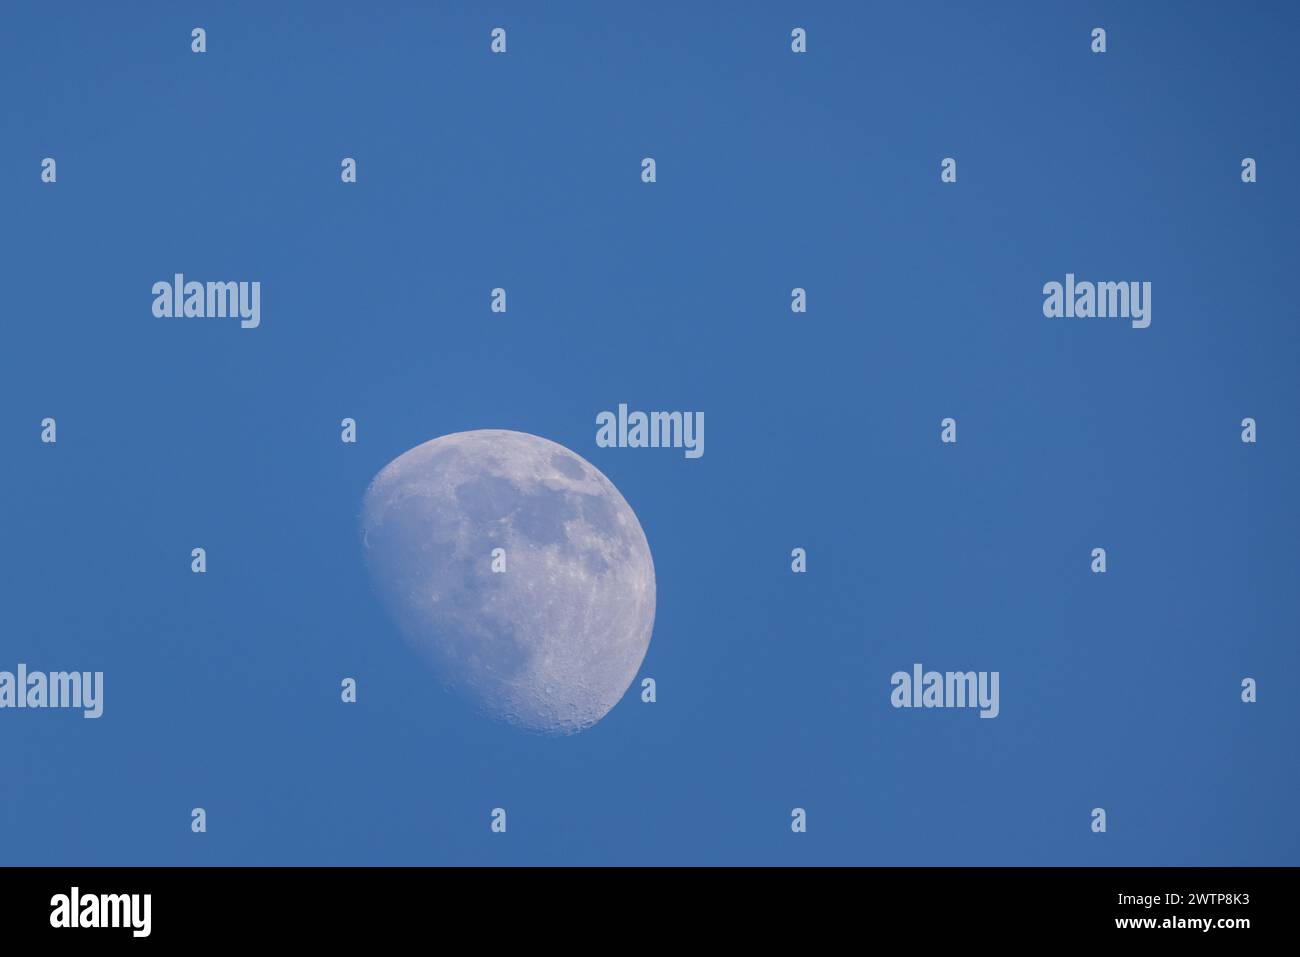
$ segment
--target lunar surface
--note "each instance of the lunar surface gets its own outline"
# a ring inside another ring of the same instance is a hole
[[[404,453],[379,472],[365,493],[361,543],[378,592],[406,639],[430,662],[444,684],[487,715],[520,728],[547,734],[570,734],[594,725],[620,700],[639,670],[651,637],[656,597],[654,569],[647,541],[634,512],[611,482],[596,468],[565,447],[534,435],[504,430],[478,430],[436,438]]]

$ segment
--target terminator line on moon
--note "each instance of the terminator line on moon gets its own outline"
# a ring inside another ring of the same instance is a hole
[[[380,597],[408,641],[432,664],[444,683],[489,716],[529,731],[568,735],[594,725],[619,701],[637,674],[652,635],[656,595],[653,563],[645,534],[626,500],[602,473],[571,450],[538,436],[505,430],[478,430],[442,436],[403,453],[378,473],[365,494],[361,524],[363,550]],[[493,551],[504,549],[504,571],[493,571]]]

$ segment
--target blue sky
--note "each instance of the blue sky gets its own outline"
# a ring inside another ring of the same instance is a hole
[[[0,19],[0,178],[6,317],[0,382],[3,668],[104,670],[105,714],[0,711],[0,862],[22,864],[1297,864],[1298,593],[1296,240],[1295,9],[1285,4],[538,4],[144,3],[122,6],[9,3]],[[513,428],[560,441],[605,472],[640,516],[656,563],[658,618],[643,672],[659,682],[654,706],[630,695],[591,731],[554,741],[483,723],[443,694],[371,595],[356,538],[361,495],[376,470],[421,441],[470,428]],[[1001,672],[1001,715],[891,709],[889,676],[914,664]],[[262,282],[262,326],[153,317],[150,286],[175,274]],[[1066,276],[1153,283],[1153,325],[1044,319],[1041,288]],[[705,411],[707,454],[595,447],[595,414],[618,406]],[[487,52],[491,27],[508,29],[508,54]],[[358,704],[339,703],[341,677],[358,678]],[[58,445],[39,443],[42,417],[58,418]],[[209,573],[190,574],[190,548],[207,548]],[[1259,680],[1258,704],[1238,700],[1242,676]],[[808,549],[808,574],[790,574],[792,547]],[[339,182],[341,157],[358,159],[358,183]],[[943,417],[958,419],[958,444],[938,442]],[[808,314],[789,312],[792,287],[808,289]],[[358,444],[338,441],[343,416],[357,418]],[[1243,416],[1258,419],[1258,444],[1238,440]],[[808,29],[808,54],[790,53],[792,27]],[[190,833],[190,808],[208,810],[208,833]],[[1108,53],[1089,52],[1092,27],[1108,29]],[[507,315],[488,311],[495,286],[509,290]],[[1105,576],[1087,570],[1095,546],[1109,551]],[[958,183],[939,183],[944,156],[958,159]],[[510,814],[506,836],[488,831],[495,806]],[[58,183],[39,182],[44,156],[58,159]],[[1243,156],[1259,161],[1259,182],[1240,182]],[[207,29],[208,53],[190,53],[192,27]],[[808,809],[808,833],[790,833],[794,806]],[[658,183],[639,181],[643,156],[656,158]],[[1095,806],[1107,808],[1108,833],[1089,832]]]

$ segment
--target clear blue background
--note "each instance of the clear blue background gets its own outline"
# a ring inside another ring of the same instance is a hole
[[[350,4],[6,2],[0,21],[0,233],[3,273],[0,668],[104,670],[106,712],[0,711],[0,862],[24,864],[811,863],[918,864],[1300,864],[1296,731],[1300,717],[1297,321],[1296,6],[1284,3],[686,3]],[[365,576],[355,531],[361,494],[377,469],[427,438],[482,426],[532,431],[571,447],[606,473],[638,512],[657,564],[659,616],[642,674],[658,679],[659,702],[644,706],[635,689],[594,730],[563,740],[536,738],[480,721],[447,697],[383,615]],[[1000,670],[1002,715],[891,709],[889,675],[918,661],[936,669]],[[1044,319],[1041,286],[1070,270],[1085,279],[1152,281],[1153,325]],[[150,286],[173,275],[263,282],[262,326],[152,317]],[[617,406],[706,412],[706,454],[595,448],[595,414]],[[488,53],[493,26],[509,29],[508,55]],[[359,703],[339,703],[341,677],[358,678]],[[58,418],[58,445],[39,443],[42,417]],[[939,443],[942,417],[959,420],[958,445]],[[190,548],[208,549],[209,573],[190,574]],[[958,158],[959,183],[939,183],[942,157]],[[792,287],[808,288],[808,315],[789,312]],[[808,574],[790,574],[792,547],[808,548]],[[791,27],[808,29],[809,53],[790,53]],[[340,183],[341,157],[358,159],[359,183]],[[1239,441],[1242,417],[1259,420],[1258,445]],[[1107,575],[1088,572],[1094,546],[1109,550]],[[508,288],[509,313],[488,311],[494,286]],[[358,419],[359,443],[339,442],[342,417]],[[58,159],[58,184],[39,182],[42,157]],[[1241,157],[1259,161],[1259,183],[1240,182]],[[790,833],[792,807],[808,809],[808,834]],[[641,157],[657,158],[658,183],[640,183]],[[507,835],[489,833],[494,806],[509,811]],[[1109,52],[1090,53],[1092,27],[1108,29]],[[1258,704],[1239,701],[1245,675],[1259,680]],[[208,53],[190,53],[192,27],[208,29]],[[1107,808],[1109,832],[1090,833],[1092,807]],[[208,809],[208,834],[189,831],[194,806]]]

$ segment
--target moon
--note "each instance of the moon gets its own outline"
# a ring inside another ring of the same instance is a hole
[[[652,634],[656,599],[655,573],[648,542],[633,510],[612,483],[590,463],[563,446],[534,435],[509,430],[477,430],[446,435],[421,444],[393,460],[374,477],[364,496],[361,523],[362,548],[379,596],[408,642],[430,663],[444,685],[490,717],[525,730],[552,735],[574,734],[597,723],[623,697],[644,659]]]

